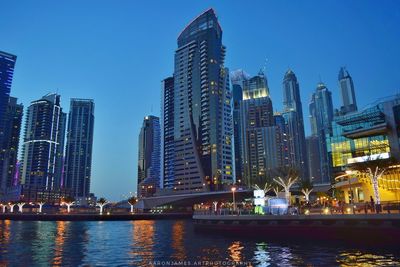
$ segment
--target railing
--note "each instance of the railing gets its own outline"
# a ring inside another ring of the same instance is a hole
[[[393,213],[400,213],[400,202],[381,202],[381,204],[372,206],[370,202],[365,203],[343,204],[339,206],[323,205],[318,204],[305,206],[290,206],[287,210],[287,212],[276,215],[276,216],[283,215],[294,215],[292,216],[301,215],[329,215],[352,214],[377,214],[384,213],[388,214]],[[217,210],[211,209],[198,209],[193,212],[194,215],[224,215],[228,216],[253,215],[263,215],[255,212],[255,207],[250,208],[237,208],[234,210],[231,208],[218,208]],[[272,215],[271,213],[264,215]]]

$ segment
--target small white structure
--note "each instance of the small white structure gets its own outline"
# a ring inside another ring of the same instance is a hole
[[[260,189],[257,189],[253,191],[254,201],[255,209],[255,213],[260,214],[264,214],[265,200],[265,194],[264,190]]]

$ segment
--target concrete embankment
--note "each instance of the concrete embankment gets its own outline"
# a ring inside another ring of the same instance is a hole
[[[368,215],[309,215],[287,216],[277,216],[269,215],[265,216],[247,215],[221,215],[194,215],[193,218],[196,230],[212,233],[223,233],[231,235],[239,235],[263,237],[288,238],[324,239],[347,240],[357,240],[400,242],[400,214],[372,214]]]
[[[0,215],[0,220],[9,220],[32,221],[112,221],[135,220],[154,220],[177,219],[187,219],[192,217],[192,214],[188,213],[168,213],[154,214],[150,213],[130,214],[102,214],[104,215],[96,214],[48,214],[18,213],[5,213]]]

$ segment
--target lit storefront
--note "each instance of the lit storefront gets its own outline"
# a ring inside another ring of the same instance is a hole
[[[336,117],[332,124],[333,135],[328,138],[328,150],[331,155],[332,161],[332,170],[335,178],[335,182],[333,186],[344,198],[347,203],[352,199],[351,203],[368,202],[374,195],[370,178],[364,174],[345,173],[351,169],[351,164],[373,160],[393,158],[400,159],[399,146],[400,104],[400,96],[393,96],[379,101],[367,107],[361,111],[347,114],[347,115]],[[400,201],[400,168],[394,166],[386,171],[378,180],[380,197],[382,201]]]

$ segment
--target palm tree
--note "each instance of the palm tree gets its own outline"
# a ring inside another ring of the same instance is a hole
[[[384,159],[372,159],[370,156],[366,161],[353,164],[350,167],[348,173],[352,175],[352,171],[355,171],[355,175],[361,176],[366,175],[369,179],[372,185],[373,190],[375,199],[375,202],[378,208],[380,206],[380,202],[379,183],[378,181],[389,167],[398,164],[398,160],[394,158]]]
[[[75,204],[75,198],[74,198],[70,196],[67,196],[62,199],[62,203],[60,204],[65,205],[67,206],[67,212],[70,213],[70,207]]]
[[[7,204],[0,203],[0,206],[2,206],[2,213],[5,213],[6,205]]]
[[[37,203],[39,206],[39,213],[42,213],[42,207],[44,206],[45,202],[44,201],[40,201]]]
[[[10,212],[13,213],[14,209],[14,206],[18,205],[14,202],[9,202],[8,204],[10,208]]]
[[[307,203],[309,202],[309,196],[310,194],[313,190],[313,183],[308,180],[301,180],[300,185],[301,191],[304,195]]]
[[[296,182],[298,180],[299,174],[298,170],[292,167],[281,167],[276,169],[275,170],[275,178],[273,179],[278,185],[282,186],[285,192],[285,197],[288,204],[289,206],[290,204],[290,189]]]
[[[273,186],[273,190],[276,196],[277,198],[280,191],[281,192],[282,189],[280,185],[275,183],[275,186]]]
[[[19,212],[22,213],[23,211],[23,206],[27,203],[22,202],[18,202],[17,204],[19,208]]]
[[[137,198],[133,196],[131,196],[128,200],[128,204],[129,204],[131,208],[130,212],[133,213],[134,211],[134,206],[137,202]]]
[[[110,202],[106,202],[108,201],[104,198],[100,198],[97,202],[96,206],[99,206],[100,208],[100,215],[102,215],[104,206],[108,204]]]

